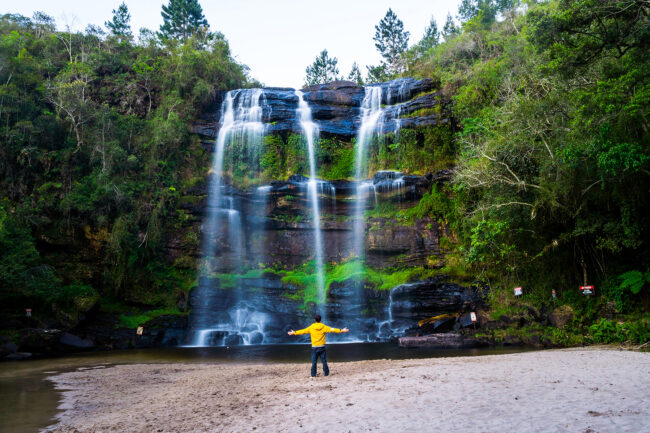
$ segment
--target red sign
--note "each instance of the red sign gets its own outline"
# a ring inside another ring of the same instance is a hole
[[[586,296],[590,296],[595,294],[595,291],[594,286],[590,286],[580,286],[580,290],[582,294]]]
[[[515,287],[514,290],[514,296],[522,296],[523,294],[523,288],[521,287]]]

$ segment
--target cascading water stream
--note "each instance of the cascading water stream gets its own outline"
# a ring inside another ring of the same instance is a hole
[[[227,222],[232,268],[231,273],[241,273],[243,267],[244,245],[244,234],[242,226],[241,211],[236,209],[234,198],[224,196],[223,173],[226,147],[239,146],[243,157],[253,160],[258,157],[265,128],[262,122],[263,107],[260,103],[263,95],[263,89],[234,90],[227,93],[221,108],[220,128],[217,137],[208,194],[207,215],[202,229],[204,264],[202,272],[204,277],[208,277],[216,268],[216,246],[222,224]],[[239,290],[235,290],[233,297],[227,301],[231,305],[221,305],[226,301],[218,297],[216,290],[204,281],[195,292],[192,313],[193,346],[204,346],[213,345],[216,340],[220,344],[226,344],[228,336],[235,336],[245,344],[263,340],[263,325],[266,319],[243,303]]]
[[[369,86],[364,88],[365,95],[361,105],[361,119],[356,142],[356,162],[355,169],[356,191],[356,200],[353,221],[353,254],[355,258],[356,301],[361,311],[365,302],[363,291],[363,281],[365,258],[365,214],[367,199],[372,191],[375,203],[377,202],[376,189],[371,181],[366,181],[367,174],[367,149],[376,133],[383,131],[384,121],[384,111],[381,105],[382,101],[382,88],[378,86]],[[368,333],[362,339],[369,340],[375,337]]]
[[[325,314],[325,280],[323,258],[323,252],[322,233],[320,225],[319,197],[318,193],[319,183],[316,178],[316,167],[314,147],[314,143],[317,139],[319,134],[318,126],[313,122],[311,112],[309,105],[305,102],[301,91],[297,90],[294,92],[298,98],[298,103],[297,114],[300,125],[307,142],[308,148],[310,172],[310,178],[308,184],[308,192],[312,210],[312,221],[314,232],[315,256],[318,304],[321,315]]]
[[[378,86],[364,88],[365,92],[361,107],[361,122],[357,136],[357,150],[356,155],[355,178],[357,183],[356,192],[357,198],[354,213],[353,240],[353,251],[358,260],[359,266],[360,272],[365,258],[365,211],[367,196],[369,195],[372,183],[369,184],[363,181],[367,175],[366,162],[367,147],[371,141],[374,134],[383,127],[383,110],[381,106],[382,96],[382,89]]]

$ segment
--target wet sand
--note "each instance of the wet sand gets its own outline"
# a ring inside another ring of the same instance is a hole
[[[122,365],[100,369],[87,369],[58,375],[51,378],[64,395],[59,423],[48,430],[61,433],[106,432],[386,432],[409,431],[500,432],[650,432],[650,353],[596,349],[568,349],[503,355],[405,360],[383,360],[330,363],[331,376],[310,378],[308,360],[301,364],[256,363],[189,364],[183,363]]]

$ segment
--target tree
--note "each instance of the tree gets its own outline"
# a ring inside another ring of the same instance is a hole
[[[160,27],[160,34],[163,39],[176,39],[185,40],[194,34],[198,32],[201,27],[207,27],[208,23],[203,14],[202,9],[197,0],[170,0],[167,6],[163,5],[161,14],[163,18],[164,22]]]
[[[518,3],[518,0],[462,0],[461,4],[458,11],[458,17],[462,22],[466,22],[477,17],[482,24],[489,25],[495,21],[498,13],[504,14],[515,9]]]
[[[433,47],[439,45],[440,34],[435,20],[432,16],[430,22],[426,28],[422,39],[410,50],[409,55],[409,61],[417,60],[417,59],[421,58],[423,54]]]
[[[56,28],[54,19],[43,12],[37,11],[32,15],[32,20],[34,27],[34,33],[37,38],[39,38],[45,35],[51,34],[55,32]]]
[[[386,70],[386,66],[382,64],[383,65],[371,66],[366,66],[367,70],[366,83],[369,84],[376,83],[388,80],[389,76]]]
[[[364,84],[358,64],[355,61],[352,66],[351,70],[348,76],[348,80],[352,81],[356,83],[360,86]]]
[[[339,71],[337,67],[338,59],[335,57],[329,59],[328,52],[325,48],[316,58],[313,64],[306,68],[306,78],[305,82],[307,86],[312,85],[325,83],[337,80],[338,78]]]
[[[420,43],[430,47],[438,45],[440,36],[438,29],[437,24],[434,17],[431,17],[429,25],[425,29],[424,35]]]
[[[9,211],[8,200],[0,201],[0,249],[4,252],[0,256],[0,297],[4,305],[9,299],[22,296],[33,296],[45,289],[53,289],[58,283],[51,267],[43,265],[30,230],[14,215]]]
[[[111,33],[113,35],[117,37],[123,41],[132,38],[132,33],[130,23],[131,16],[125,3],[122,3],[117,10],[113,9],[113,17],[111,21],[106,21],[105,25]]]
[[[596,0],[586,0],[582,2],[572,2],[564,0],[559,13],[548,13],[544,10],[534,10],[529,15],[533,28],[532,39],[544,49],[548,49],[552,57],[565,72],[572,73],[578,68],[598,59],[610,56],[621,58],[627,53],[647,53],[650,47],[650,4],[643,2],[626,1],[601,3]]]
[[[60,117],[68,120],[75,135],[78,151],[84,143],[84,135],[83,128],[91,119],[93,115],[93,102],[90,98],[91,93],[89,84],[93,79],[93,72],[88,64],[81,62],[69,62],[66,67],[53,79],[48,81],[46,88],[46,98],[55,108]]]
[[[445,24],[443,28],[442,35],[445,41],[447,41],[456,36],[460,33],[460,29],[456,25],[454,20],[450,13],[448,13],[447,18]]]
[[[375,26],[375,35],[373,39],[376,47],[384,59],[383,63],[386,67],[387,72],[392,75],[398,74],[403,71],[405,62],[403,58],[408,46],[409,32],[404,30],[403,22],[397,18],[396,14],[390,8],[383,19],[380,20],[379,25]]]

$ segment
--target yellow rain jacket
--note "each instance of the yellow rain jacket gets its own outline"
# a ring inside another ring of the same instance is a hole
[[[317,347],[324,346],[326,342],[326,333],[342,333],[341,329],[329,327],[321,323],[315,322],[307,328],[300,330],[294,331],[294,335],[300,335],[310,333],[311,339],[312,347]]]

